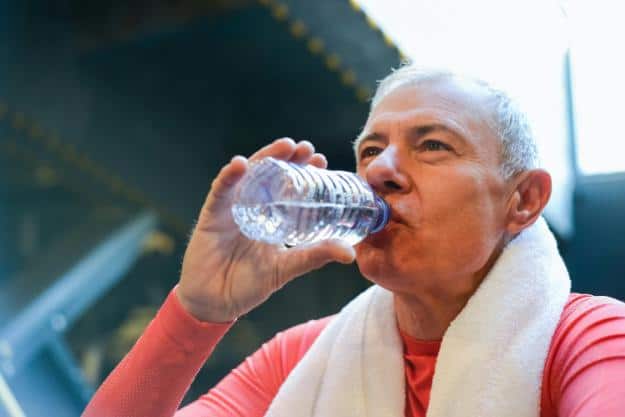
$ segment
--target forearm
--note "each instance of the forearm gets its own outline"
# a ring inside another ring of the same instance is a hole
[[[172,292],[157,315],[125,358],[114,370],[100,387],[83,413],[83,417],[172,417],[195,376],[221,338],[229,328],[231,324],[220,324],[200,323],[183,310]]]

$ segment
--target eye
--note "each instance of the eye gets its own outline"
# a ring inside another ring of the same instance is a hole
[[[372,146],[371,146],[364,148],[360,153],[360,158],[363,159],[374,156],[378,155],[382,150],[381,148]]]
[[[437,140],[427,140],[422,143],[423,148],[427,151],[446,151],[451,149],[449,146],[444,143]]]

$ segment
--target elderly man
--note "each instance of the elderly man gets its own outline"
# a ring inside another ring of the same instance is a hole
[[[570,281],[553,239],[540,215],[551,196],[550,174],[536,167],[536,149],[525,119],[505,95],[482,82],[441,71],[424,71],[407,65],[388,76],[378,87],[366,125],[356,142],[357,172],[391,205],[392,219],[382,231],[370,236],[353,248],[336,240],[287,249],[247,240],[240,234],[230,214],[234,186],[248,168],[248,160],[238,155],[221,170],[211,187],[185,254],[180,281],[140,340],[100,388],[84,413],[84,417],[147,417],[376,416],[447,417],[458,416],[625,417],[625,305],[613,299],[570,293]],[[293,278],[333,261],[348,263],[355,259],[363,276],[375,284],[353,301],[337,315],[303,324],[280,333],[198,400],[177,412],[178,405],[198,370],[233,323]],[[325,168],[327,160],[309,143],[280,139],[253,154],[251,161],[268,156]]]

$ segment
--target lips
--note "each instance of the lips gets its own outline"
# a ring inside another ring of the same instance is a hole
[[[403,219],[400,215],[396,214],[395,213],[397,212],[392,212],[393,214],[391,216],[390,220],[399,223],[404,223]]]
[[[389,205],[390,207],[391,216],[390,217],[390,221],[394,221],[393,222],[405,224],[405,223],[404,219],[394,205]]]
[[[386,235],[394,230],[398,227],[402,227],[406,225],[405,224],[402,216],[401,216],[391,209],[391,215],[386,225],[378,232],[369,236],[376,236],[379,238]]]

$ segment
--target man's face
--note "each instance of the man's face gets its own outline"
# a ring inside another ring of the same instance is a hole
[[[356,247],[358,266],[365,277],[393,291],[472,292],[479,282],[503,243],[509,190],[500,172],[500,142],[489,124],[491,114],[483,93],[475,86],[450,80],[443,80],[412,86],[400,87],[386,96],[372,111],[357,145],[357,170],[391,206],[392,218],[384,230],[368,237]]]

